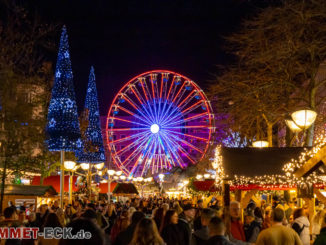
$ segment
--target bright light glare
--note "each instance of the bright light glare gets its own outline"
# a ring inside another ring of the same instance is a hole
[[[154,134],[158,133],[160,128],[159,129],[159,125],[155,124],[151,125],[150,129],[153,134]]]

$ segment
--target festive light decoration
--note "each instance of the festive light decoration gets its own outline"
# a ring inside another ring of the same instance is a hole
[[[99,109],[97,96],[97,92],[95,80],[94,68],[91,66],[87,91],[85,103],[85,111],[87,114],[87,119],[88,124],[83,139],[84,140],[83,144],[83,148],[77,154],[78,158],[78,162],[98,163],[102,163],[105,161],[105,157],[103,144],[103,140],[100,123],[99,113]]]
[[[145,176],[149,170],[154,174],[158,173],[162,169],[166,170],[176,167],[185,168],[191,164],[195,164],[204,157],[210,143],[212,133],[214,129],[214,120],[210,103],[200,87],[188,78],[174,72],[162,70],[157,70],[144,73],[130,80],[119,92],[114,99],[109,111],[107,119],[107,144],[112,153],[112,158],[115,163],[127,176]]]
[[[54,85],[52,89],[52,94],[48,110],[48,122],[46,130],[49,136],[47,143],[50,151],[75,151],[82,146],[82,142],[80,138],[80,131],[73,82],[73,77],[69,53],[68,37],[66,28],[63,27],[61,36],[56,68]]]
[[[223,162],[223,158],[221,154],[221,146],[217,146],[215,149],[215,153],[213,163],[212,161],[212,166],[215,170],[216,172],[215,176],[217,177],[215,178],[216,184],[217,186],[221,186],[223,182],[223,180],[227,177],[224,172]]]

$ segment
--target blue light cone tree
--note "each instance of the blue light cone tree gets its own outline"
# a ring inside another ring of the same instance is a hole
[[[73,77],[70,58],[69,50],[68,37],[65,25],[62,30],[57,60],[54,85],[52,89],[52,94],[48,111],[48,121],[46,130],[48,135],[47,145],[50,151],[61,151],[61,173],[60,184],[61,208],[63,204],[63,197],[64,157],[64,152],[67,151],[71,152],[75,151],[82,146],[78,117],[73,81]]]
[[[88,163],[93,164],[105,162],[105,156],[104,152],[103,139],[101,130],[98,100],[97,93],[95,78],[94,69],[95,68],[91,67],[90,71],[87,91],[84,111],[87,123],[87,127],[82,137],[83,141],[83,145],[82,150],[77,153],[77,161],[81,163]]]

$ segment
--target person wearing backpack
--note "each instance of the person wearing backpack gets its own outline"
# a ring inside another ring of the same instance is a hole
[[[292,229],[294,229],[300,237],[301,241],[302,241],[303,245],[310,245],[310,231],[309,229],[310,223],[307,217],[304,212],[304,209],[302,208],[298,208],[293,212],[294,221],[292,225]]]

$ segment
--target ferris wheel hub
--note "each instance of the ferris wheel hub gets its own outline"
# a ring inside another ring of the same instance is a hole
[[[155,124],[151,125],[150,129],[153,134],[155,134],[159,132],[160,128],[158,124]]]

